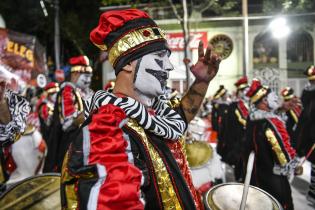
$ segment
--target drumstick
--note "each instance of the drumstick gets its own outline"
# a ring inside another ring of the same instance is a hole
[[[254,161],[255,155],[254,151],[252,151],[249,156],[249,157],[247,165],[246,175],[244,185],[242,197],[240,208],[240,210],[245,210],[246,203],[249,187],[251,176],[253,168]]]
[[[310,149],[307,154],[304,158],[300,164],[300,165],[304,165],[303,164],[309,157],[314,150],[315,148],[315,142],[312,147]]]

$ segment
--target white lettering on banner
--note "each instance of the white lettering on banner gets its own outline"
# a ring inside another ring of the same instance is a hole
[[[167,41],[169,46],[171,50],[178,51],[183,50],[184,48],[184,38],[183,33],[167,33],[166,36]],[[208,42],[207,37],[207,32],[191,32],[190,35],[190,40],[188,45],[189,47],[189,49],[198,49],[199,42],[202,40],[206,47],[206,43]]]

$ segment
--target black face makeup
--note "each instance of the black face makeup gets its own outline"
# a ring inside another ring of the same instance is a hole
[[[168,73],[163,71],[159,71],[150,69],[145,69],[146,72],[152,75],[159,81],[161,85],[161,89],[164,89],[162,88],[166,87],[168,77]]]
[[[134,80],[135,90],[143,96],[149,98],[153,98],[159,95],[165,94],[165,89],[167,84],[167,80],[169,76],[169,71],[173,70],[173,67],[169,60],[168,51],[164,50],[148,54],[139,59],[136,64]]]

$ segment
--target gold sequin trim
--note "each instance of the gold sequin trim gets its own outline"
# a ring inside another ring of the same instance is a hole
[[[76,210],[78,207],[78,199],[75,188],[76,186],[75,187],[76,182],[74,182],[71,184],[68,183],[75,178],[71,176],[68,172],[68,168],[67,168],[69,157],[69,153],[67,152],[64,159],[62,167],[62,171],[61,175],[62,175],[61,179],[61,183],[63,183],[65,188],[66,200],[66,208],[64,208],[62,209],[69,210]]]
[[[60,88],[59,90],[59,87],[54,87],[56,88],[51,88],[46,91],[48,94],[59,92]]]
[[[176,194],[169,175],[165,165],[159,154],[153,146],[149,141],[143,129],[138,125],[136,121],[129,119],[127,126],[136,132],[140,136],[142,141],[147,148],[149,152],[154,169],[155,174],[157,178],[157,182],[162,199],[164,209],[180,210],[182,209],[179,201]]]
[[[176,98],[173,98],[166,103],[172,108],[176,108],[180,106],[181,100],[180,99],[175,97]]]
[[[295,123],[298,123],[298,118],[294,111],[292,110],[290,110],[290,113],[292,117],[293,118]]]
[[[251,97],[251,102],[254,103],[256,102],[264,96],[266,95],[267,91],[267,89],[263,87],[263,88],[260,89],[255,95]]]
[[[128,33],[122,37],[113,45],[109,51],[109,53],[108,58],[110,63],[114,66],[114,65],[117,60],[122,54],[135,47],[143,43],[161,39],[165,39],[165,35],[160,28],[156,27],[149,27],[147,28],[143,28],[132,31]],[[158,30],[160,34],[157,34],[152,30]]]
[[[236,108],[235,113],[239,122],[245,127],[246,127],[246,121],[241,115],[239,111],[239,109],[238,111]]]
[[[225,94],[227,90],[226,89],[222,89],[222,91],[221,89],[219,93],[218,91],[218,93],[214,95],[213,99],[217,99],[224,95]]]
[[[274,151],[281,166],[284,166],[287,162],[287,160],[281,148],[277,139],[272,130],[268,128],[265,133],[266,136],[268,141],[272,147],[273,152]]]
[[[2,164],[0,162],[0,184],[5,182],[5,176],[4,176]]]
[[[71,72],[88,73],[92,73],[93,70],[92,70],[91,66],[83,66],[77,65],[79,66],[74,66],[71,68]]]

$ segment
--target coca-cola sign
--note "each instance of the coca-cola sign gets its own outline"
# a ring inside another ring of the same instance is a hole
[[[179,32],[180,33],[166,33],[166,38],[169,46],[171,50],[176,51],[180,51],[184,49],[184,38],[183,33]],[[199,42],[202,41],[206,45],[207,41],[208,43],[207,36],[207,32],[191,32],[190,35],[190,40],[188,45],[189,47],[189,49],[198,49]]]

